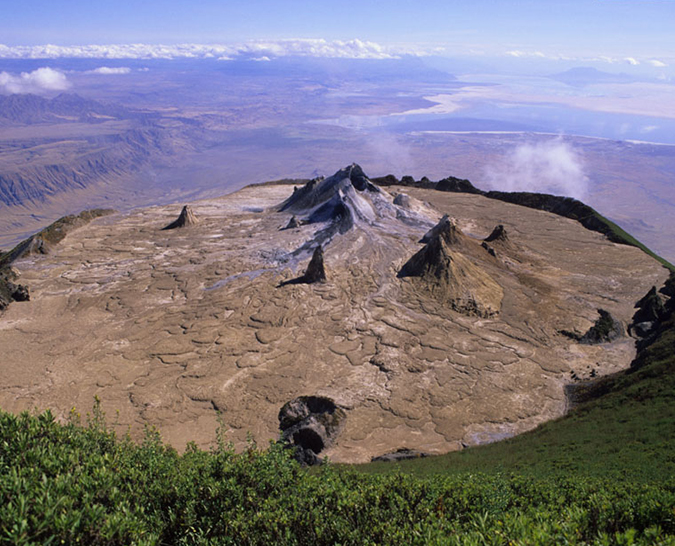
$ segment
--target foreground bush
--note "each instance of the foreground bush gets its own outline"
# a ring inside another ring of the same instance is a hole
[[[149,432],[141,445],[116,438],[96,415],[87,427],[57,424],[50,413],[15,416],[0,411],[0,543],[19,544],[371,544],[553,544],[574,543],[619,544],[675,544],[675,483],[634,484],[573,477],[540,479],[517,476],[460,475],[419,478],[401,474],[365,475],[328,465],[313,473],[301,469],[282,445],[272,445],[265,452],[253,447],[239,455],[224,446],[207,453],[190,446],[183,455],[162,444],[157,434]]]

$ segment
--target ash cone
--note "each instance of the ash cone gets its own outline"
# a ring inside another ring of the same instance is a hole
[[[185,205],[182,210],[178,218],[173,222],[163,228],[163,230],[167,230],[186,227],[191,226],[197,224],[197,219],[189,205]]]

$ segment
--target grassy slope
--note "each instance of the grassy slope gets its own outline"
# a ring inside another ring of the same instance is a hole
[[[625,244],[639,248],[651,257],[655,259],[665,267],[672,272],[675,272],[675,266],[651,250],[620,227],[618,225],[594,211],[599,221],[605,223],[616,239],[621,240]]]
[[[13,416],[0,411],[0,544],[293,544],[302,545],[367,544],[414,545],[445,544],[675,544],[675,480],[653,484],[592,478],[571,474],[563,478],[467,474],[420,477],[391,472],[381,475],[366,475],[329,465],[311,473],[302,470],[282,446],[274,445],[264,452],[253,447],[238,455],[223,445],[209,453],[190,446],[182,456],[164,445],[151,431],[141,445],[115,439],[95,411],[89,427],[56,424],[50,414]]]

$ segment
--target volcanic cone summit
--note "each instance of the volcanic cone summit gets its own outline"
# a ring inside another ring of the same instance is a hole
[[[465,314],[489,317],[498,314],[503,297],[503,290],[486,272],[461,253],[451,249],[452,244],[461,241],[462,233],[446,215],[425,237],[428,241],[425,247],[406,262],[399,273],[399,277],[413,277],[419,281],[423,289],[439,300],[447,302],[454,310]]]
[[[458,226],[456,220],[450,217],[447,214],[442,217],[440,221],[423,236],[420,242],[426,244],[438,236],[442,237],[447,244],[452,246],[461,243],[464,235]]]

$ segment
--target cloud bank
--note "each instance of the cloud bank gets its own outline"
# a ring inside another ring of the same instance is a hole
[[[588,192],[589,179],[585,173],[582,159],[572,147],[558,139],[553,141],[541,143],[520,145],[516,147],[498,164],[491,164],[486,169],[485,174],[489,188],[504,191],[519,191],[548,193],[573,197],[579,199],[584,199]]]
[[[14,75],[7,72],[0,72],[0,92],[11,94],[18,93],[22,94],[29,93],[34,93],[38,94],[49,91],[62,91],[70,88],[70,83],[62,72],[50,68],[44,67],[31,72],[25,72],[18,75]]]
[[[129,74],[131,71],[131,69],[127,67],[109,67],[103,66],[86,72],[84,73],[90,74],[113,75],[118,75]]]
[[[324,39],[297,39],[295,40],[255,41],[236,44],[183,44],[169,45],[147,44],[88,45],[74,46],[41,45],[31,46],[7,46],[0,43],[0,58],[25,59],[87,58],[114,59],[176,59],[181,58],[230,60],[240,58],[251,58],[295,56],[332,58],[367,59],[390,59],[408,55],[428,55],[438,50],[411,46],[384,46],[374,42],[356,39],[344,41],[340,40],[329,41]]]
[[[665,67],[669,65],[662,60],[654,59],[644,59],[640,60],[635,57],[613,57],[604,55],[596,56],[588,56],[568,55],[560,53],[546,53],[536,50],[508,50],[502,54],[506,56],[522,59],[542,59],[556,61],[595,62],[599,62],[611,64],[624,64],[635,66],[646,64],[656,67]]]

